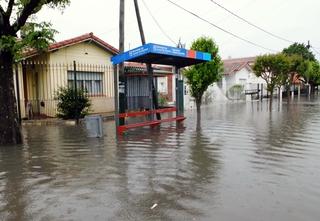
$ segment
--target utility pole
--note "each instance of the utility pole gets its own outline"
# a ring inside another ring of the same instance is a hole
[[[124,73],[124,65],[125,64],[121,63],[120,64],[116,66],[115,64],[114,69],[114,78],[115,107],[115,117],[116,127],[117,129],[119,125],[123,125],[125,120],[121,119],[121,122],[119,118],[119,113],[123,113],[124,112],[123,108],[119,109],[121,108],[119,107],[124,105],[119,105],[120,98],[119,93],[119,76],[123,77]],[[124,31],[125,11],[125,0],[120,0],[119,21],[119,53],[123,53],[124,51]]]
[[[311,45],[310,46],[310,41],[308,39],[307,47],[306,45],[307,49],[310,49]]]
[[[120,53],[123,53],[124,51],[124,27],[125,11],[124,13],[125,5],[125,0],[120,0],[120,12],[119,17],[120,15],[119,20],[119,49]]]
[[[154,106],[156,110],[157,108],[158,110],[158,104],[157,93],[155,90],[155,89],[153,81],[153,72],[152,67],[150,63],[146,63],[148,78],[150,92],[149,96],[150,106],[150,111],[154,110],[153,109]],[[139,9],[138,0],[134,0],[134,4],[136,13],[137,20],[140,34],[142,45],[144,45],[146,44],[145,37],[142,24],[140,13]],[[156,115],[158,120],[162,119],[161,118],[160,114],[158,112]],[[153,120],[153,114],[151,114],[151,120]]]
[[[134,0],[134,4],[136,13],[137,20],[140,34],[142,45],[146,44],[145,39],[145,37],[142,24],[140,13],[139,9],[138,0]]]

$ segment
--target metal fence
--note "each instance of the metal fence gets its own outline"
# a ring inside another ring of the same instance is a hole
[[[20,102],[22,118],[36,118],[55,117],[57,113],[57,103],[56,94],[59,88],[64,87],[74,87],[86,90],[91,100],[93,112],[104,112],[113,111],[110,107],[111,101],[114,96],[113,81],[113,68],[111,65],[95,64],[86,64],[74,62],[69,64],[65,63],[50,63],[38,61],[24,61],[16,66],[15,77],[15,87],[19,92],[16,97]]]

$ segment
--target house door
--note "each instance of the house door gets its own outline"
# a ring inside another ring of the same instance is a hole
[[[39,77],[34,65],[32,64],[23,64],[23,69],[22,67],[23,73],[23,80],[24,94],[24,98],[25,102],[24,102],[26,113],[26,117],[30,119],[34,118],[35,116],[39,115],[40,111],[39,102],[39,87],[38,80],[39,82]]]

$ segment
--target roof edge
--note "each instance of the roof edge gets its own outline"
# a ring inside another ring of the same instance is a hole
[[[51,52],[57,50],[77,44],[88,41],[93,41],[104,49],[110,52],[111,52],[111,54],[115,55],[119,53],[118,49],[112,46],[96,36],[91,32],[90,33],[84,34],[77,37],[72,38],[58,42],[57,42],[50,44],[46,52]],[[39,55],[40,55],[40,52],[35,49],[33,49],[29,51],[24,53],[23,58],[26,59]]]

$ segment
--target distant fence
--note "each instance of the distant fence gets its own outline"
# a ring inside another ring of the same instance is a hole
[[[38,61],[25,61],[16,66],[15,75],[18,73],[18,78],[15,77],[15,88],[19,87],[19,94],[16,93],[16,98],[20,100],[21,114],[22,118],[36,118],[55,117],[57,113],[57,101],[55,98],[55,94],[60,87],[76,87],[79,89],[85,89],[88,93],[92,103],[92,108],[94,112],[107,112],[113,110],[113,102],[110,102],[114,96],[113,81],[113,67],[109,65],[75,63],[50,63]]]

